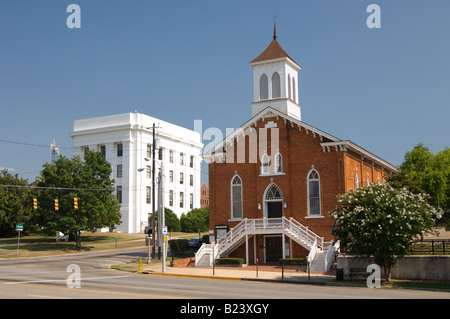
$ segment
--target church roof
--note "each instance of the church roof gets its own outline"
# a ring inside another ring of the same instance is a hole
[[[250,64],[258,62],[266,61],[275,59],[284,58],[288,58],[298,65],[285,51],[278,42],[275,37],[266,49],[257,57],[250,62]]]
[[[320,144],[326,153],[333,148],[341,150],[351,150],[356,153],[368,158],[375,163],[393,172],[397,172],[399,170],[395,166],[375,155],[349,140],[342,140],[319,129],[313,126],[292,117],[269,106],[257,114],[239,128],[229,135],[227,137],[203,154],[203,158],[208,161],[209,160],[214,159],[216,151],[222,152],[223,147],[227,145],[237,137],[241,135],[245,135],[245,131],[252,126],[256,127],[256,122],[262,119],[275,116],[282,117],[301,128],[311,132],[320,137]]]
[[[288,58],[300,68],[301,68],[286,52],[281,46],[277,40],[276,29],[276,25],[274,22],[274,33],[272,42],[269,45],[261,54],[250,62],[250,64],[260,62],[277,59],[284,58]]]

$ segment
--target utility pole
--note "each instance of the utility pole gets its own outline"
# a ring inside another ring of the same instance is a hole
[[[153,124],[153,135],[152,156],[152,216],[153,221],[152,224],[152,235],[153,239],[152,256],[154,257],[156,253],[156,241],[155,222],[156,224],[155,215],[155,165],[156,167],[155,158],[155,151],[156,145],[155,141],[156,141],[155,135],[155,131],[156,127],[154,122]]]

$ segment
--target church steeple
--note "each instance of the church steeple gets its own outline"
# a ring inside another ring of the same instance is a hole
[[[288,115],[301,120],[300,106],[298,100],[298,72],[301,68],[286,52],[277,41],[276,20],[274,20],[274,28],[273,39],[267,48],[258,56],[249,63],[253,67],[254,79],[254,102],[252,102],[252,114],[255,115],[267,107],[272,107],[279,110]]]
[[[276,40],[277,39],[276,30],[276,15],[274,18],[274,29],[273,40]]]

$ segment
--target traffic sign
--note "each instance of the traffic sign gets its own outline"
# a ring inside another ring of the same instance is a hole
[[[165,226],[164,225],[162,234],[165,236],[167,236],[167,226]]]
[[[17,223],[16,226],[16,231],[23,231],[23,224],[21,223]]]

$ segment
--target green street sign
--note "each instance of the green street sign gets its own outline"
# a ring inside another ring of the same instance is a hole
[[[21,223],[17,223],[16,226],[16,231],[22,231],[23,229],[23,224]]]

